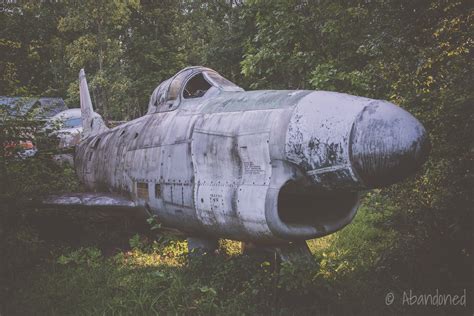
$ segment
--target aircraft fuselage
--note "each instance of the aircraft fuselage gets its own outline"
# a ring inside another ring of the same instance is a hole
[[[387,102],[324,91],[222,91],[213,97],[179,98],[179,106],[167,111],[150,111],[147,115],[85,139],[76,147],[75,164],[77,173],[88,189],[99,192],[114,192],[128,196],[153,214],[166,226],[179,229],[191,235],[208,236],[266,243],[279,243],[294,240],[305,240],[326,235],[342,228],[352,220],[357,210],[360,190],[392,184],[413,172],[425,160],[427,143],[425,132],[420,123],[404,110]]]

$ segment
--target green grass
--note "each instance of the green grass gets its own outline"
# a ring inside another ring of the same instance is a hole
[[[143,236],[135,236],[129,241],[133,247],[129,250],[106,256],[95,246],[81,247],[55,248],[34,267],[26,269],[14,279],[6,306],[4,315],[108,315],[123,314],[136,315],[161,314],[220,315],[289,315],[321,314],[325,315],[382,314],[399,314],[402,310],[400,304],[387,307],[384,302],[385,295],[396,283],[381,263],[384,252],[390,249],[397,238],[396,233],[385,226],[392,211],[390,207],[373,197],[360,210],[353,223],[338,233],[308,242],[315,258],[312,262],[284,263],[278,273],[271,259],[251,257],[240,254],[240,243],[222,240],[218,255],[188,258],[185,240],[166,238],[153,241]]]

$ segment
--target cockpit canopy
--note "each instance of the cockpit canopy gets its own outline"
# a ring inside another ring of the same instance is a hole
[[[199,66],[194,67],[188,67],[178,72],[177,74],[161,83],[154,91],[151,96],[148,109],[148,114],[159,112],[170,111],[176,109],[183,100],[187,100],[201,98],[205,98],[216,95],[222,91],[232,92],[245,91],[220,75],[215,70]]]

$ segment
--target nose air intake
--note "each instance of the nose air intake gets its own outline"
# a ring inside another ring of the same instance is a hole
[[[381,101],[375,101],[366,106],[356,119],[351,131],[350,142],[350,159],[357,174],[368,189],[392,184],[405,178],[419,168],[427,158],[430,148],[430,144],[425,130],[419,121],[403,109],[390,103]]]

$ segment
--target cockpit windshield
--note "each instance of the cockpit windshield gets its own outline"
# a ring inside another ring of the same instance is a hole
[[[183,90],[183,97],[186,99],[194,98],[198,98],[204,96],[207,91],[211,88],[211,84],[205,79],[202,73],[198,73],[190,79],[188,81],[185,86]]]
[[[214,90],[210,95],[215,95],[219,91],[243,91],[243,89],[221,76],[216,72],[211,69],[202,67],[189,67],[179,71],[176,75],[160,84],[154,91],[150,99],[148,113],[153,113],[158,112],[169,111],[177,108],[182,99],[195,99],[204,97],[209,90]]]
[[[170,78],[160,84],[154,91],[150,99],[150,103],[149,106],[154,106],[155,108],[162,104],[166,101],[166,93],[169,87],[172,78]]]
[[[207,79],[209,79],[215,86],[224,91],[243,91],[243,89],[233,83],[220,75],[217,73],[213,71],[207,71],[203,72]]]

